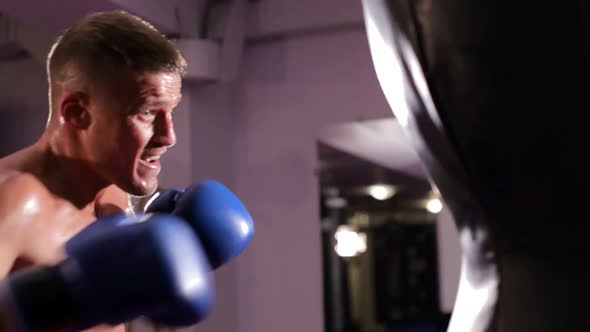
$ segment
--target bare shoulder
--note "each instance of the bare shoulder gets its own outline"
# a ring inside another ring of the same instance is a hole
[[[9,155],[3,156],[0,160],[0,175],[11,175],[8,173],[21,173],[27,163],[30,163],[38,154],[33,146],[30,146],[15,152]]]
[[[46,202],[50,194],[42,182],[32,174],[16,171],[0,171],[0,228],[7,223],[17,223],[22,224],[24,217],[31,216],[38,212],[42,207],[41,205]]]
[[[0,163],[0,187],[2,187],[10,183],[10,181],[17,179],[18,177],[22,175],[27,175],[22,172],[17,170],[12,169],[8,169],[2,168]]]
[[[35,149],[31,146],[4,157],[0,158],[0,190],[26,185],[24,188],[29,188],[44,189],[45,187],[38,178],[26,170],[27,169],[29,164],[39,164],[38,158],[38,154]]]
[[[6,170],[0,169],[0,205],[6,200],[10,202],[18,201],[21,199],[35,198],[41,195],[48,195],[49,193],[45,185],[35,176],[29,173],[16,170]]]
[[[36,220],[42,207],[41,206],[45,200],[44,197],[47,192],[41,182],[32,175],[15,171],[0,171],[0,276],[5,275],[13,264],[17,257],[21,254],[23,247],[27,243],[26,238],[30,224]]]
[[[32,208],[36,206],[37,210],[47,207],[43,205],[55,203],[55,196],[51,194],[45,182],[37,175],[42,173],[40,169],[44,163],[40,151],[33,146],[30,146],[0,159],[0,225],[4,222],[6,211],[15,212],[24,212],[28,213],[32,212]],[[25,207],[26,204],[27,209],[18,209],[21,207]]]

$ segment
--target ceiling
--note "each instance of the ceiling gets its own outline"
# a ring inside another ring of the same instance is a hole
[[[394,118],[383,119],[341,124],[331,126],[322,131],[318,144],[320,185],[323,190],[337,189],[340,196],[346,199],[350,205],[363,209],[391,209],[396,207],[413,208],[422,208],[421,204],[431,193],[431,188],[417,156],[404,136],[401,128]],[[375,183],[390,184],[396,188],[396,193],[390,200],[378,201],[367,195],[366,187]]]
[[[425,179],[426,174],[417,155],[396,119],[392,117],[390,118],[367,120],[332,125],[325,128],[321,131],[319,140],[323,143],[334,148],[394,171],[404,173],[410,176]]]

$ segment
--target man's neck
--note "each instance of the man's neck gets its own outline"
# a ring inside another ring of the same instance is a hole
[[[81,158],[77,157],[71,146],[51,141],[42,138],[40,141],[33,146],[39,158],[39,166],[38,174],[51,192],[55,195],[70,202],[79,209],[94,212],[94,204],[97,196],[110,184],[103,179]]]

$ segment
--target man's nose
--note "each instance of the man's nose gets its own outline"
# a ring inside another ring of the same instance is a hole
[[[167,147],[173,147],[176,143],[176,137],[173,120],[171,114],[167,112],[159,115],[157,121],[156,119],[155,131],[154,135],[157,142],[161,145]]]

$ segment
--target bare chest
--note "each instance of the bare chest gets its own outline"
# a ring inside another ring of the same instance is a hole
[[[54,206],[40,211],[25,225],[24,224],[19,234],[19,243],[18,254],[11,270],[14,271],[31,265],[50,264],[55,264],[62,260],[65,256],[63,248],[65,243],[76,234],[95,220],[92,215],[67,207]]]
[[[56,264],[65,258],[64,245],[67,241],[95,220],[94,216],[69,208],[58,208],[48,211],[40,211],[39,218],[35,218],[21,234],[24,244],[19,255],[13,265],[12,271],[34,265],[47,264]],[[124,325],[114,326],[105,326],[93,327],[83,332],[125,332]]]

